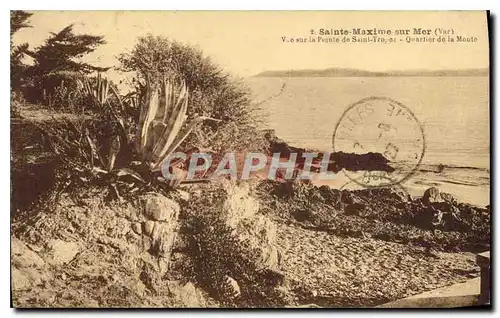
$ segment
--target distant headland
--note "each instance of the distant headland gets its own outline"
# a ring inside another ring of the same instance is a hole
[[[475,69],[460,69],[438,70],[395,70],[379,72],[375,72],[364,70],[349,68],[328,68],[326,69],[307,69],[285,70],[272,70],[264,71],[253,76],[256,77],[483,77],[489,75],[489,69],[485,68]]]

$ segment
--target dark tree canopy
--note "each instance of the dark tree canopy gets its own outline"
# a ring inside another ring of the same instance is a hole
[[[75,35],[73,32],[73,25],[69,25],[57,33],[51,33],[51,36],[46,40],[44,44],[36,49],[31,54],[35,61],[35,73],[38,75],[44,75],[56,72],[64,71],[89,73],[93,71],[105,71],[110,68],[97,67],[77,60],[94,51],[98,46],[106,43],[103,36],[97,36],[84,34],[82,35]]]
[[[31,27],[32,26],[28,23],[28,19],[34,14],[24,11],[20,10],[14,10],[10,12],[10,35],[12,39],[13,34],[20,30],[20,29],[25,28]]]
[[[29,53],[29,47],[28,43],[24,43],[16,46],[13,45],[13,35],[18,31],[23,28],[31,27],[28,20],[33,14],[24,11],[16,10],[10,12],[10,22],[11,26],[10,31],[10,45],[11,49],[10,56],[11,78],[11,87],[17,88],[21,85],[23,73],[25,72],[26,66],[22,62],[23,57]]]
[[[92,65],[82,61],[83,57],[94,51],[101,45],[106,43],[103,36],[84,34],[74,34],[72,23],[57,33],[51,33],[41,46],[30,50],[27,44],[19,45],[11,50],[11,86],[13,90],[21,90],[28,101],[35,103],[39,102],[46,103],[64,103],[56,99],[66,95],[68,100],[75,100],[74,94],[80,77],[96,71],[105,71],[109,69]],[[15,23],[11,30],[17,30],[28,25],[26,20],[32,14],[17,13],[13,19]],[[33,65],[22,64],[23,55],[29,55],[33,60]]]

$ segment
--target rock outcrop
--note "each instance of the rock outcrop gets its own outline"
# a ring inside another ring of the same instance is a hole
[[[395,169],[389,165],[390,161],[381,154],[371,152],[364,154],[346,153],[339,151],[330,154],[330,162],[328,166],[328,170],[336,173],[344,169],[350,171],[378,171],[393,172]],[[269,143],[268,151],[271,156],[274,153],[280,153],[282,157],[289,158],[291,153],[297,153],[297,165],[299,166],[304,163],[305,159],[301,156],[307,152],[315,152],[319,154],[318,157],[313,160],[313,163],[319,164],[326,153],[315,150],[295,147],[290,145],[276,136],[273,130],[266,130],[262,132]]]
[[[234,233],[239,239],[252,248],[259,251],[259,259],[255,260],[260,268],[277,270],[279,266],[279,258],[278,251],[275,245],[276,239],[276,224],[267,217],[258,213],[260,205],[257,199],[250,195],[250,189],[247,183],[238,186],[231,182],[224,182],[224,187],[227,192],[227,197],[223,204],[223,211],[227,225],[233,229]]]
[[[440,192],[438,188],[434,187],[431,187],[426,190],[423,195],[422,199],[425,204],[438,203],[449,203],[451,204],[456,203],[456,199],[450,194],[444,192]]]
[[[180,207],[175,201],[157,193],[149,193],[141,196],[135,201],[120,202],[116,201],[106,202],[106,195],[102,189],[88,189],[79,196],[63,194],[52,212],[38,211],[42,215],[34,224],[26,225],[16,223],[13,227],[14,237],[12,241],[12,277],[13,303],[15,307],[196,307],[218,306],[204,292],[190,282],[171,280],[166,276],[170,271],[173,246],[176,240]]]

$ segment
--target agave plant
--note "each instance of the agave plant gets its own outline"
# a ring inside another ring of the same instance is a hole
[[[110,85],[111,81],[101,75],[101,73],[98,73],[95,83],[92,83],[87,77],[83,77],[83,80],[80,81],[80,84],[83,88],[86,94],[92,99],[96,106],[103,107],[107,103],[109,103],[110,91],[118,100],[121,107],[122,105],[121,98],[116,90],[113,85]]]
[[[184,80],[180,81],[180,85],[176,85],[165,77],[157,86],[148,79],[146,83],[146,93],[141,108],[138,128],[137,132],[136,145],[137,150],[152,171],[159,169],[162,162],[179,147],[197,124],[206,119],[215,120],[211,118],[200,116],[191,119],[183,131],[181,129],[187,121],[187,112],[189,97],[189,90]]]
[[[102,77],[100,73],[98,73],[95,84],[94,86],[87,77],[84,77],[81,83],[85,92],[93,101],[97,105],[104,105],[108,97],[109,85],[109,81],[105,78]]]
[[[140,109],[139,121],[137,127],[135,142],[136,151],[144,165],[152,172],[159,170],[162,163],[169,155],[173,153],[200,122],[207,119],[219,121],[218,120],[202,116],[197,116],[188,120],[187,113],[189,98],[189,90],[184,80],[177,82],[164,78],[159,82],[154,83],[147,79],[143,98],[138,98],[138,93],[121,97],[108,80],[99,74],[93,83],[86,78],[81,82],[86,92],[94,101],[97,106],[107,107],[118,129],[109,142],[107,158],[97,157],[97,147],[90,137],[86,139],[91,149],[93,149],[90,164],[93,170],[105,174],[110,173],[127,175],[143,181],[139,174],[131,169],[124,167],[115,167],[118,155],[122,153],[123,147],[128,147],[130,139],[124,120],[125,103],[130,100],[138,102]],[[116,100],[110,98],[110,92],[115,96]],[[94,165],[99,162],[101,168]],[[99,160],[94,161],[94,157]]]

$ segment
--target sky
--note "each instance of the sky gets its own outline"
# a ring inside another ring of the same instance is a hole
[[[321,69],[334,67],[363,69],[373,71],[419,69],[485,68],[489,67],[488,50],[488,36],[485,12],[435,11],[408,12],[300,11],[275,11],[138,11],[30,11],[34,13],[30,20],[33,28],[23,29],[14,35],[14,43],[28,42],[32,48],[42,44],[51,32],[57,32],[69,24],[74,24],[76,33],[104,35],[107,42],[85,59],[99,66],[117,66],[117,54],[131,50],[138,37],[148,34],[167,36],[176,40],[198,46],[217,63],[233,74],[240,76],[250,76],[266,70],[309,69]],[[456,34],[478,37],[477,43],[449,43],[445,44],[419,43],[407,44],[403,42],[393,44],[353,43],[349,44],[315,43],[283,43],[282,37],[308,37],[312,28],[316,32],[321,28],[329,29],[346,28],[412,29],[417,28],[431,29],[440,28],[453,29]]]

